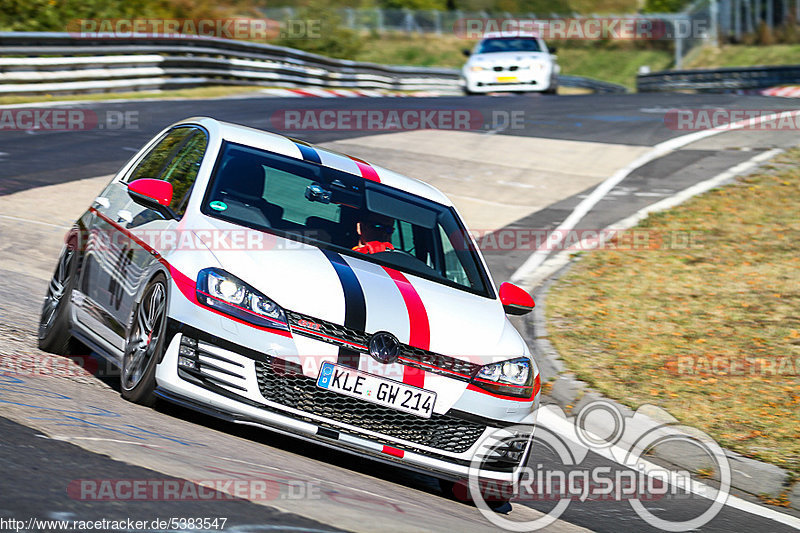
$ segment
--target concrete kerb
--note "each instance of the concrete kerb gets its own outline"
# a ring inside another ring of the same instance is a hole
[[[519,321],[526,338],[532,345],[532,349],[541,373],[543,383],[553,383],[543,403],[554,403],[566,412],[579,411],[581,407],[597,400],[613,403],[625,416],[634,413],[631,409],[601,394],[569,372],[560,355],[550,341],[546,319],[546,297],[553,284],[566,274],[580,255],[574,255],[569,263],[541,282],[532,292],[536,305],[532,314]],[[770,498],[787,497],[792,508],[800,510],[800,483],[791,484],[792,478],[788,471],[777,466],[748,458],[729,450],[725,450],[731,469],[731,487],[756,496],[766,496]],[[696,457],[687,454],[680,442],[673,444],[669,442],[660,445],[653,451],[653,455],[679,468],[695,472],[701,465]],[[675,423],[677,419],[663,420],[647,417],[643,423],[647,426],[643,430],[651,431],[667,423]]]

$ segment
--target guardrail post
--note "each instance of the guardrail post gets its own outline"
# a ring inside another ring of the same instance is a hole
[[[741,8],[742,10],[741,0],[734,0],[734,34],[737,42],[741,40],[742,35],[742,31]],[[796,1],[800,4],[800,0]]]
[[[766,8],[766,22],[768,27],[772,30],[774,23],[774,0],[765,0]]]
[[[753,11],[751,3],[751,0],[745,0],[745,23],[747,33],[752,33],[754,24],[753,23]]]
[[[380,34],[384,32],[384,22],[383,11],[379,8],[375,8],[376,16],[376,31]]]
[[[710,0],[710,41],[711,45],[715,47],[719,45],[718,38],[718,31],[719,33],[718,24],[719,11],[718,7],[717,0]]]

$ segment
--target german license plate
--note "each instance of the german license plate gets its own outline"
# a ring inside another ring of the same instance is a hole
[[[436,393],[389,379],[384,378],[328,362],[323,362],[317,382],[318,387],[343,394],[426,418],[430,418],[436,401]]]
[[[512,83],[517,81],[519,79],[515,76],[498,76],[495,80],[499,83]]]

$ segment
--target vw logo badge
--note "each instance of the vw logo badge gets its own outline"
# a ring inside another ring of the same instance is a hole
[[[387,364],[395,362],[400,354],[400,343],[393,335],[387,332],[378,332],[371,337],[369,344],[369,353],[374,359],[382,363]]]

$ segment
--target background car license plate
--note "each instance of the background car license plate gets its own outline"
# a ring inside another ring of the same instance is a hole
[[[497,82],[502,83],[507,83],[516,82],[518,78],[515,76],[498,76],[497,78]]]
[[[365,400],[373,403],[427,418],[431,416],[436,398],[436,393],[370,374],[328,362],[323,362],[317,382],[318,387]]]

